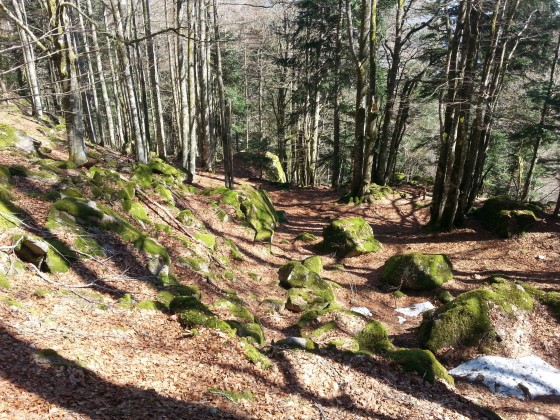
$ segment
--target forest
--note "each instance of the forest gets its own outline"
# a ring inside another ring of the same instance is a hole
[[[353,418],[435,418],[544,419],[560,417],[560,203],[560,3],[551,0],[0,0],[0,353],[0,415],[9,418]]]

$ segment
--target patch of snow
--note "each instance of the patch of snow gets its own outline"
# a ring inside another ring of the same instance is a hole
[[[351,306],[350,311],[355,312],[368,317],[373,317],[373,315],[371,311],[368,308],[364,307],[352,307]]]
[[[483,356],[465,363],[449,371],[452,376],[465,378],[471,381],[481,381],[493,392],[516,397],[522,399],[548,395],[560,395],[560,370],[547,363],[535,355],[531,355],[518,359],[513,359],[496,356]]]
[[[420,302],[422,303],[417,303],[409,307],[395,309],[395,311],[406,316],[411,317],[415,317],[427,311],[435,308],[431,302]]]
[[[402,324],[406,322],[406,318],[401,316],[397,316],[397,317],[399,324]]]

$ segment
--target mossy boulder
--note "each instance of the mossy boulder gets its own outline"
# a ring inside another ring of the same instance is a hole
[[[549,307],[553,315],[560,321],[560,293],[552,291],[553,292],[546,292],[527,284],[521,284],[525,291],[530,294],[533,298],[537,300],[541,303]]]
[[[395,255],[391,257],[385,262],[381,276],[382,281],[403,290],[432,290],[442,285],[453,278],[451,262],[447,256],[442,254],[431,254],[409,253]]]
[[[33,264],[41,271],[53,273],[60,273],[68,271],[71,262],[76,259],[75,254],[61,242],[54,239],[44,239],[31,235],[21,236],[15,238],[17,245],[15,252],[18,257],[21,261]]]
[[[300,337],[287,337],[276,342],[275,345],[279,347],[294,349],[299,349],[311,351],[316,349],[317,344],[308,338]]]
[[[177,178],[181,178],[183,174],[180,170],[173,166],[166,163],[161,159],[156,158],[149,162],[149,167],[154,174],[160,174],[170,176]]]
[[[135,201],[131,201],[133,202],[130,202],[130,208],[128,212],[133,219],[140,223],[150,224],[152,223],[149,217],[145,208],[141,203]]]
[[[306,258],[303,262],[302,261],[304,267],[305,267],[312,272],[319,274],[323,273],[323,265],[322,258],[319,256],[314,256]]]
[[[428,350],[416,349],[396,349],[398,350],[389,351],[387,357],[394,362],[402,366],[403,370],[407,372],[417,372],[424,379],[433,385],[437,378],[449,383],[453,385],[454,381],[453,379],[447,372],[447,371],[436,358],[432,352]]]
[[[211,250],[216,250],[217,246],[217,240],[215,235],[208,233],[194,233],[193,236]]]
[[[371,252],[377,252],[382,249],[382,245],[375,238],[371,227],[363,218],[357,217],[339,219],[334,221],[323,230],[323,241],[317,245],[317,249],[322,252],[334,253],[340,257],[351,257],[360,255]]]
[[[363,352],[367,352],[375,354],[383,354],[394,348],[393,344],[389,340],[387,328],[379,321],[371,321],[356,335],[356,339],[359,345],[359,350]]]
[[[169,307],[171,311],[178,313],[181,324],[188,328],[194,328],[199,326],[203,326],[209,328],[218,329],[226,333],[231,336],[235,336],[235,330],[217,316],[205,305],[199,300],[191,296],[183,296],[174,299],[170,304]]]
[[[493,197],[485,201],[482,207],[475,212],[475,217],[480,221],[484,228],[504,238],[509,238],[523,232],[532,225],[539,220],[536,216],[541,209],[535,204],[518,202],[502,196],[497,197]]]
[[[335,300],[334,293],[330,284],[326,281],[318,277],[313,283],[310,283],[308,287],[297,287],[291,288],[288,292],[288,296],[285,308],[294,312],[303,312],[310,309],[324,309],[330,306]]]
[[[240,337],[246,338],[248,342],[254,343],[262,346],[265,342],[265,337],[263,329],[261,325],[255,322],[248,322],[244,323],[232,320],[229,320],[225,322],[232,328],[236,330],[236,334]]]
[[[240,208],[244,215],[247,222],[255,231],[254,241],[270,241],[277,226],[280,224],[277,213],[266,191],[262,190],[258,190],[251,187],[245,187],[240,198]]]
[[[509,319],[512,325],[515,318],[524,312],[532,311],[534,302],[533,298],[520,286],[499,278],[493,278],[488,286],[460,294],[452,301],[432,312],[426,312],[419,331],[420,339],[424,346],[435,354],[439,354],[449,348],[462,348],[478,346],[483,350],[490,351],[497,347],[500,342],[505,341],[507,337],[501,337],[497,334],[494,320],[502,318]]]
[[[21,224],[19,213],[19,209],[11,202],[16,198],[5,186],[0,185],[0,229],[7,229],[15,227]]]
[[[80,225],[90,227],[95,227],[100,229],[112,231],[118,234],[124,241],[133,243],[136,248],[151,255],[158,255],[166,265],[170,265],[170,258],[166,249],[161,245],[141,231],[133,226],[124,219],[110,209],[95,202],[90,202],[80,199],[67,197],[57,201],[53,205],[53,209],[61,213],[67,213],[65,217],[73,220]]]
[[[9,125],[4,123],[0,123],[0,150],[5,150],[14,145],[17,141],[17,135],[16,131],[13,127]]]
[[[310,269],[300,262],[296,261],[292,261],[281,267],[278,272],[281,286],[288,289],[295,287],[304,287],[311,286],[317,282],[319,278],[318,274]]]
[[[285,172],[282,167],[279,157],[267,151],[265,154],[249,152],[240,152],[235,155],[235,157],[242,168],[248,172],[250,177],[262,179],[275,183],[285,184],[287,180]]]
[[[306,232],[302,232],[296,236],[295,241],[300,241],[306,243],[311,243],[317,241],[318,239],[316,235]]]
[[[8,167],[4,165],[0,165],[0,185],[6,185],[10,184],[11,180],[11,175]]]

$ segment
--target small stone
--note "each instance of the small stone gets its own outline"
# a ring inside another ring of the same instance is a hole
[[[350,311],[355,312],[368,317],[373,317],[373,315],[371,311],[368,308],[364,307],[352,307],[351,306]]]

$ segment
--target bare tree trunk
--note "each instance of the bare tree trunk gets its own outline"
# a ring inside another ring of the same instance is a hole
[[[541,112],[536,141],[533,146],[531,160],[521,195],[521,201],[526,201],[529,195],[531,185],[536,164],[537,164],[539,151],[543,138],[546,121],[549,111],[550,106],[549,105],[552,96],[555,83],[555,76],[560,50],[560,35],[559,33],[556,47],[555,54],[552,64],[549,77],[546,97],[544,98],[543,105]]]
[[[138,111],[138,106],[135,94],[135,89],[131,71],[131,64],[128,56],[123,25],[123,20],[121,16],[120,9],[121,5],[116,3],[124,0],[111,0],[112,11],[114,15],[115,24],[116,26],[117,46],[122,66],[124,82],[126,87],[128,103],[130,110],[130,117],[132,129],[132,134],[134,138],[136,161],[143,163],[147,163],[148,159],[146,145],[142,133]]]
[[[29,87],[31,92],[33,111],[33,115],[41,119],[43,115],[43,107],[41,93],[38,80],[35,61],[35,55],[31,38],[23,28],[18,26],[18,31],[22,45],[23,55],[28,81]],[[25,25],[27,25],[27,17],[23,0],[12,0],[13,5],[16,17]]]
[[[149,73],[150,76],[152,95],[154,106],[155,134],[158,154],[161,158],[166,158],[166,137],[161,94],[158,66],[155,51],[154,42],[152,38],[150,0],[144,0],[143,5],[143,9],[145,25],[145,34],[147,41]]]
[[[108,92],[106,78],[105,78],[103,62],[98,39],[97,26],[92,23],[90,30],[97,70],[97,75],[101,90],[104,111],[107,122],[109,141],[110,147],[116,147],[115,130],[112,107]],[[87,11],[89,16],[93,16],[92,0],[86,0]],[[97,113],[101,116],[100,112]],[[103,134],[101,138],[104,138]]]
[[[50,17],[51,41],[54,48],[52,52],[52,58],[56,64],[63,92],[62,107],[65,120],[70,160],[79,166],[85,163],[87,159],[85,146],[83,116],[80,106],[80,88],[78,79],[77,54],[73,40],[71,29],[73,26],[70,14],[73,5],[70,1],[48,0],[47,4],[47,11]]]

